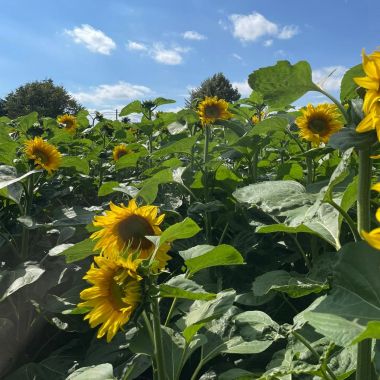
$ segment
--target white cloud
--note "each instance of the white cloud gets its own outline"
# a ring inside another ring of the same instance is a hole
[[[293,25],[289,25],[283,27],[277,36],[277,38],[282,39],[289,39],[299,33],[299,29],[297,26]]]
[[[72,96],[85,106],[90,105],[100,107],[109,107],[116,103],[119,104],[123,101],[128,101],[129,100],[143,97],[152,93],[151,89],[145,86],[131,84],[120,80],[117,84],[104,84],[91,88],[87,91],[72,93]]]
[[[236,59],[241,61],[242,59],[243,58],[239,55],[235,53],[233,53],[232,56]]]
[[[249,97],[250,93],[251,95],[252,90],[247,81],[243,81],[241,82],[232,82],[232,86],[237,88],[243,98],[245,97]]]
[[[128,50],[145,51],[147,50],[147,46],[141,43],[140,43],[133,41],[128,41],[128,44],[126,46]]]
[[[339,90],[342,78],[344,74],[348,69],[340,64],[336,66],[331,66],[323,67],[319,69],[313,70],[312,75],[313,81],[320,86],[323,90],[334,92]]]
[[[269,39],[269,40],[264,41],[263,46],[268,47],[272,45],[273,43],[273,39]]]
[[[182,34],[182,35],[184,39],[193,40],[205,40],[206,38],[207,37],[195,31],[187,31]]]
[[[289,39],[299,32],[298,27],[294,25],[288,25],[283,27],[269,20],[259,13],[255,12],[247,15],[237,14],[229,15],[229,19],[232,23],[232,30],[233,36],[243,42],[254,42],[263,37],[275,37],[281,39]],[[271,45],[263,45],[267,47]],[[270,42],[270,39],[266,40]]]
[[[112,50],[116,48],[116,45],[114,41],[100,30],[96,30],[91,26],[87,24],[83,24],[79,27],[76,27],[71,30],[65,30],[65,33],[73,38],[74,42],[78,44],[82,44],[88,49],[93,52],[108,55],[110,54]]]

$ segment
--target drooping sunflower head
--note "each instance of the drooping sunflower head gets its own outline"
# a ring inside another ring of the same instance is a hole
[[[61,155],[57,148],[43,140],[41,137],[36,137],[33,139],[25,141],[25,145],[24,152],[28,158],[33,161],[35,166],[39,169],[41,168],[46,170],[50,175],[53,171],[57,170],[60,165],[61,159]]]
[[[93,225],[102,228],[91,235],[91,239],[99,239],[94,249],[100,249],[103,255],[112,258],[116,258],[128,248],[130,252],[140,251],[139,258],[147,260],[153,252],[155,247],[153,243],[144,236],[159,236],[162,232],[159,226],[162,222],[164,218],[164,214],[157,216],[158,212],[158,207],[150,205],[138,207],[136,203],[135,199],[131,199],[126,207],[123,203],[120,206],[110,203],[110,210],[105,211],[105,215],[94,217]],[[167,253],[169,246],[163,245],[156,254],[156,259],[159,263],[161,268],[165,266],[170,257]]]
[[[95,262],[84,277],[92,286],[83,290],[80,294],[80,298],[85,302],[78,303],[78,307],[90,309],[84,319],[89,321],[91,328],[101,325],[97,334],[97,338],[101,338],[106,335],[107,342],[110,342],[117,332],[129,321],[131,317],[143,300],[143,293],[142,278],[138,273],[139,260],[132,260],[132,256],[128,256],[126,259],[120,258],[114,260],[101,256],[94,257]]]
[[[232,114],[228,110],[228,103],[223,99],[219,99],[215,96],[216,97],[207,97],[199,104],[198,109],[198,114],[201,121],[203,125],[210,124],[214,123],[217,120],[225,120],[231,118]]]
[[[76,131],[78,125],[76,117],[72,115],[65,114],[58,117],[57,120],[59,123],[64,125],[64,129],[68,132],[74,134]]]
[[[261,121],[265,118],[265,114],[262,110],[259,115],[259,113],[254,114],[251,119],[252,123],[255,124],[259,123]]]
[[[123,144],[120,144],[116,146],[115,147],[113,150],[113,159],[116,161],[120,159],[123,156],[127,154],[131,153],[131,150],[127,148],[127,146]]]
[[[299,116],[295,121],[299,129],[299,133],[300,137],[318,146],[322,142],[326,144],[331,136],[343,127],[338,110],[334,104],[320,104],[315,107],[311,104],[308,104],[305,109],[301,110],[303,116]]]

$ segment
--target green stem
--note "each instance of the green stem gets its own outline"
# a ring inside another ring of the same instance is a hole
[[[257,176],[258,178],[257,171],[258,159],[259,153],[259,149],[257,148],[253,154],[250,164],[251,164],[252,180],[253,183],[256,183],[257,181]]]
[[[314,356],[319,362],[320,358],[320,357],[318,353],[306,339],[300,334],[294,331],[291,331],[292,335],[298,340],[306,347],[307,347]],[[337,378],[333,372],[328,366],[326,363],[326,372],[321,366],[321,371],[323,376],[325,380],[329,380],[334,379],[332,380],[337,380]],[[365,378],[361,379],[364,380],[364,379]]]
[[[317,91],[321,93],[327,97],[335,103],[335,104],[339,109],[346,121],[347,123],[349,119],[346,111],[342,104],[334,97],[330,94],[321,89],[322,88],[317,87],[316,90]]]
[[[24,216],[30,216],[31,209],[33,200],[34,182],[34,174],[32,174],[28,177],[27,181],[27,185],[25,193],[25,197]],[[22,234],[21,249],[21,256],[24,261],[28,258],[29,250],[29,230],[27,227],[23,226]]]
[[[312,157],[308,156],[306,156],[307,174],[307,185],[308,185],[312,184],[313,180],[313,161]],[[312,149],[311,148],[311,143],[308,143],[308,150]]]
[[[158,380],[166,380],[165,369],[165,359],[164,354],[163,341],[161,331],[160,315],[160,311],[157,297],[154,297],[151,304],[152,308],[153,329],[154,337],[154,356],[156,361],[158,377]]]
[[[209,194],[209,187],[208,189],[209,181],[209,176],[207,164],[208,164],[208,155],[210,136],[210,130],[211,126],[209,125],[205,125],[204,128],[205,139],[204,144],[204,154],[203,161],[205,181],[204,186],[204,199],[206,203],[208,202]],[[211,230],[211,224],[210,215],[206,210],[204,213],[204,219],[206,238],[207,242],[210,243],[211,238],[210,234]]]
[[[370,231],[370,198],[371,176],[371,169],[370,148],[359,150],[359,172],[358,195],[357,205],[358,223],[358,229],[359,233],[362,231]],[[356,380],[372,380],[372,365],[371,361],[372,341],[370,338],[362,341],[358,343],[357,363]]]

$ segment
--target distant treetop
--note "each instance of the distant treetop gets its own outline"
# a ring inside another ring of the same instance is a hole
[[[17,88],[17,89],[8,94],[1,102],[1,113],[6,116],[12,119],[36,111],[40,116],[56,118],[58,116],[66,113],[71,114],[75,114],[83,108],[66,90],[64,87],[55,85],[52,79],[46,79],[46,80],[30,82]]]
[[[190,91],[190,97],[186,101],[186,106],[190,108],[196,107],[198,103],[208,96],[209,97],[216,96],[220,99],[224,99],[228,102],[231,102],[239,100],[241,96],[237,88],[233,88],[231,82],[220,72],[208,78],[201,83],[200,87]]]

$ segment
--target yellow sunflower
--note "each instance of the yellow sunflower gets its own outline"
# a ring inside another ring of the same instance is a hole
[[[262,110],[260,113],[261,114],[256,114],[252,116],[251,120],[253,124],[256,124],[263,120],[265,116],[265,114]]]
[[[58,117],[57,120],[59,123],[64,125],[65,127],[64,129],[68,132],[73,134],[76,132],[77,124],[77,120],[75,116],[66,114]]]
[[[95,216],[93,223],[95,227],[103,227],[91,235],[91,239],[99,239],[94,249],[100,249],[103,255],[114,259],[128,247],[132,252],[139,250],[140,254],[139,258],[146,259],[150,257],[155,247],[153,243],[144,236],[159,236],[162,232],[159,226],[162,222],[164,218],[164,214],[157,216],[158,211],[158,207],[150,205],[139,207],[137,205],[135,199],[131,199],[126,207],[123,203],[120,206],[110,203],[110,210],[107,210],[103,216]],[[169,249],[169,245],[163,245],[156,254],[156,258],[162,268],[171,257],[166,253]]]
[[[305,109],[301,110],[303,116],[299,116],[295,121],[300,131],[299,132],[300,137],[318,146],[321,142],[327,143],[331,136],[343,127],[338,110],[334,104],[320,104],[315,107],[311,104],[308,104]]]
[[[380,99],[376,101],[372,104],[372,109],[357,126],[356,129],[357,132],[362,133],[367,132],[372,130],[376,130],[378,141],[380,141]]]
[[[113,150],[113,159],[116,161],[120,159],[123,156],[127,154],[131,153],[131,150],[127,148],[127,146],[123,144],[120,144],[116,146],[115,147]]]
[[[137,272],[139,260],[133,261],[130,254],[127,259],[121,258],[114,260],[101,256],[94,257],[95,262],[83,278],[89,282],[92,286],[83,290],[80,294],[80,298],[85,302],[78,303],[78,307],[90,308],[91,309],[83,319],[88,320],[92,329],[101,324],[97,334],[97,338],[101,338],[106,335],[107,342],[110,342],[120,328],[129,321],[133,313],[142,301],[143,295],[141,282],[142,278]]]
[[[40,168],[44,169],[50,174],[60,166],[61,159],[61,155],[57,148],[43,140],[41,137],[36,137],[33,139],[25,141],[25,145],[24,152],[29,159],[34,161],[34,163],[40,170]]]
[[[199,104],[198,109],[198,114],[201,121],[203,125],[208,124],[213,124],[216,120],[221,119],[225,120],[231,118],[232,114],[228,110],[228,104],[225,100],[219,99],[215,96],[216,97],[207,97]]]
[[[367,115],[371,110],[375,101],[379,100],[380,96],[380,51],[376,51],[369,55],[366,55],[363,48],[362,56],[363,60],[362,64],[366,77],[357,77],[353,79],[358,85],[367,90],[366,93],[363,105],[363,110]]]

